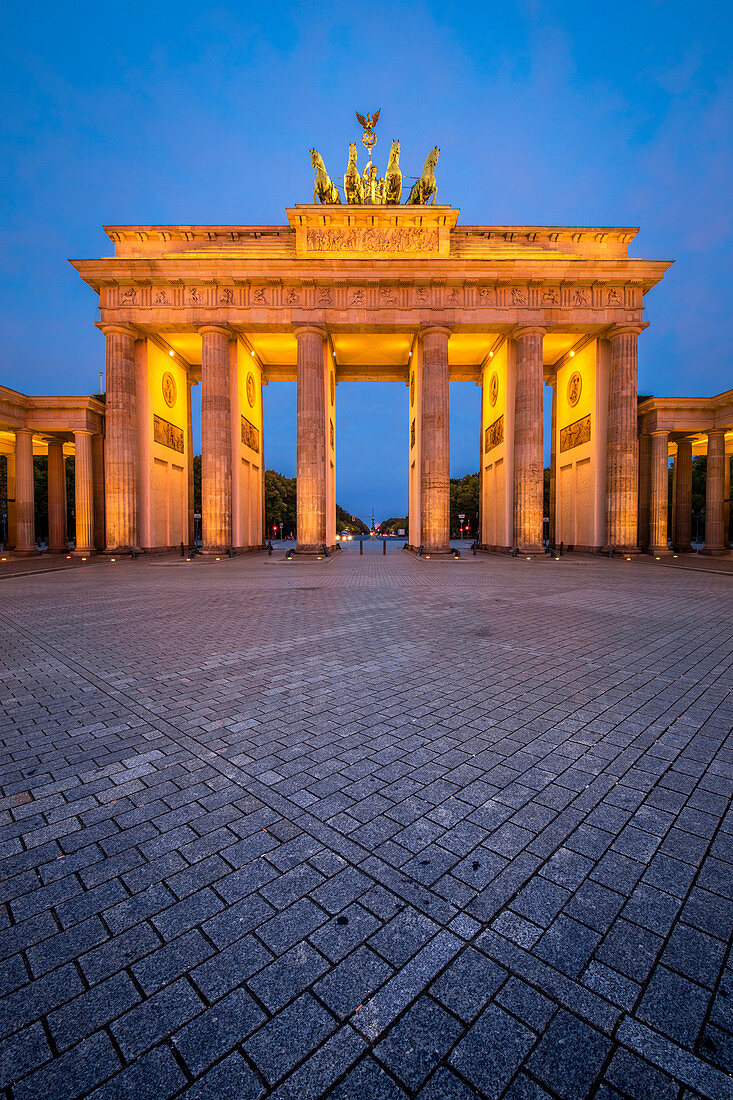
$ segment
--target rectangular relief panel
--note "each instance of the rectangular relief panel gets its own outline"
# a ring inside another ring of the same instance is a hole
[[[499,445],[504,441],[504,415],[502,415],[485,429],[485,453],[487,453]]]
[[[153,437],[155,442],[182,454],[184,453],[184,433],[182,429],[166,420],[158,415],[154,413],[153,422]]]
[[[259,430],[243,415],[241,415],[241,442],[255,452],[259,454],[260,446],[260,439]]]
[[[589,415],[561,429],[560,434],[560,452],[563,453],[583,444],[591,441],[591,416]]]

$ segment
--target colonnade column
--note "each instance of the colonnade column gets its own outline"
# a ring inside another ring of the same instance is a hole
[[[516,344],[516,370],[514,427],[514,545],[522,553],[542,552],[543,496],[543,339],[546,329],[539,327],[523,327],[513,333]]]
[[[692,461],[692,444],[690,440],[679,440],[677,444],[677,453],[675,461],[675,493],[673,547],[678,552],[691,552]]]
[[[607,472],[606,545],[609,550],[636,552],[638,548],[638,462],[637,391],[639,326],[613,326],[608,336],[611,347],[607,455]]]
[[[649,552],[656,555],[666,554],[668,550],[668,509],[669,487],[669,463],[668,459],[669,433],[665,431],[651,432],[650,492],[649,513]]]
[[[650,514],[652,467],[652,443],[651,436],[647,433],[642,433],[639,438],[639,454],[638,465],[639,469],[638,482],[638,544],[641,550],[649,550],[652,544],[650,529]]]
[[[715,429],[708,432],[706,490],[705,544],[703,554],[723,554],[727,549],[724,536],[724,472],[725,450],[725,432],[721,429]]]
[[[94,503],[94,548],[102,552],[105,547],[105,508],[104,485],[104,436],[100,433],[95,433],[92,438],[92,472]]]
[[[75,554],[88,556],[94,549],[94,509],[92,443],[92,432],[87,430],[74,430],[75,454],[75,515],[76,541]]]
[[[65,464],[63,450],[63,442],[59,440],[51,440],[48,444],[48,512],[49,534],[49,553],[65,553],[67,549],[67,528],[66,524],[67,514]]]
[[[137,546],[137,484],[138,442],[134,361],[136,331],[129,325],[106,325],[101,328],[106,337],[107,347],[106,361],[105,470],[106,545],[109,551],[131,550]]]
[[[421,454],[421,543],[425,554],[449,553],[450,547],[450,436],[448,342],[450,329],[443,327],[431,327],[422,330],[422,402],[421,417],[422,431]]]
[[[555,374],[552,384],[551,433],[550,489],[549,496],[549,542],[551,547],[555,548],[557,527],[556,518],[556,502],[557,458],[556,438],[557,428],[557,375]],[[544,497],[544,475],[543,477],[543,499]]]
[[[15,476],[16,464],[16,460],[15,450],[6,456],[6,481],[7,503],[8,549],[14,549],[17,539],[16,508],[16,480]]]
[[[326,539],[326,509],[327,487],[326,473],[325,353],[326,331],[315,326],[304,326],[295,329],[297,346],[297,552],[309,554],[322,552]]]
[[[33,432],[27,429],[17,429],[15,435],[16,483],[15,490],[16,512],[16,552],[25,555],[35,552],[34,482],[33,463]]]
[[[202,540],[204,552],[219,553],[232,547],[232,442],[229,349],[231,335],[228,329],[216,325],[199,329],[202,339],[202,400],[201,423],[202,447],[201,475],[202,485]]]

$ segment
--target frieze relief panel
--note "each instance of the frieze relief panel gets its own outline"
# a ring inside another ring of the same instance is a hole
[[[258,428],[241,414],[241,442],[255,452],[259,454],[260,446],[260,434]]]
[[[503,414],[489,426],[485,429],[485,453],[487,453],[503,442],[504,438],[504,416]]]
[[[560,434],[560,452],[563,453],[583,444],[591,441],[591,416],[589,415],[561,429]]]
[[[439,251],[439,234],[437,229],[414,227],[355,227],[339,228],[317,227],[308,228],[305,234],[306,254],[346,254],[437,255]]]
[[[184,454],[184,433],[182,429],[164,419],[156,414],[154,414],[153,421],[153,427],[154,441],[181,454]]]

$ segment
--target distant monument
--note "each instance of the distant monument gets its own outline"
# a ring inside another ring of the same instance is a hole
[[[350,143],[347,167],[344,177],[344,194],[347,204],[358,205],[400,205],[402,193],[402,175],[399,164],[400,146],[399,139],[392,142],[388,164],[384,177],[379,179],[377,166],[372,163],[371,152],[377,140],[374,130],[380,115],[381,108],[372,115],[363,116],[356,111],[356,117],[363,130],[362,141],[368,153],[367,164],[360,175],[357,163],[357,147],[355,142]],[[420,205],[435,204],[437,192],[435,170],[440,150],[436,145],[426,159],[422,174],[414,183],[406,200],[406,205]],[[336,186],[328,174],[323,159],[316,149],[311,149],[311,163],[315,171],[314,201],[326,205],[341,205],[341,197]]]

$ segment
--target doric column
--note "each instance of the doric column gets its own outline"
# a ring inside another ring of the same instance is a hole
[[[542,552],[543,494],[543,345],[544,329],[540,327],[525,327],[515,330],[514,337],[516,344],[516,366],[514,432],[514,545],[522,553]]]
[[[56,553],[65,553],[67,549],[67,529],[66,524],[67,512],[65,466],[63,450],[63,442],[59,440],[51,440],[48,444],[48,511],[49,533],[49,552]]]
[[[651,554],[659,555],[668,553],[668,509],[669,487],[669,461],[668,457],[669,435],[667,431],[653,431],[651,436],[650,491],[649,516],[649,550]]]
[[[716,555],[726,552],[724,533],[724,472],[725,450],[725,432],[721,429],[715,429],[708,432],[706,487],[706,503],[705,544],[703,553]]]
[[[556,496],[557,462],[556,434],[557,428],[557,375],[555,374],[552,384],[551,436],[551,458],[549,504],[549,545],[554,548],[556,543]]]
[[[8,549],[13,549],[16,544],[17,529],[16,518],[16,480],[15,476],[16,462],[15,450],[6,456],[6,481],[7,503],[8,545]]]
[[[637,326],[612,326],[608,336],[611,348],[607,453],[607,472],[606,545],[608,549],[632,552],[638,551],[638,461],[637,412],[638,336],[641,329]]]
[[[326,540],[326,499],[327,495],[326,460],[325,370],[324,363],[326,332],[320,327],[304,326],[295,329],[297,346],[297,551],[303,553],[321,552]]]
[[[201,420],[202,442],[202,539],[204,552],[219,553],[230,548],[232,544],[232,445],[229,346],[231,336],[228,329],[216,326],[199,329],[202,337],[202,405]]]
[[[16,552],[20,554],[29,554],[35,552],[34,482],[33,465],[33,432],[27,429],[17,429],[15,435],[16,483],[15,490],[16,512]]]
[[[731,524],[731,466],[730,455],[726,453],[724,456],[724,515],[723,519],[724,533],[724,544],[726,549],[730,546],[731,536],[730,528]]]
[[[136,331],[129,325],[106,325],[102,328],[107,340],[106,369],[105,486],[106,529],[107,549],[111,551],[128,550],[137,546],[137,479],[138,449],[134,357]]]
[[[104,486],[105,482],[104,467],[104,436],[100,433],[95,433],[92,438],[92,452],[94,507],[94,546],[96,550],[103,551],[105,547],[105,507]]]
[[[650,510],[652,467],[652,445],[651,436],[647,433],[642,433],[639,437],[639,475],[638,498],[638,544],[641,549],[648,550],[651,544],[650,527]]]
[[[94,549],[94,507],[92,451],[92,432],[87,430],[75,430],[74,434],[75,452],[75,515],[76,541],[75,554],[88,556]]]
[[[690,440],[679,440],[677,444],[677,453],[675,461],[675,499],[673,547],[678,552],[691,552],[692,461],[692,444]]]
[[[424,554],[448,553],[450,549],[450,424],[449,399],[448,344],[450,329],[443,327],[432,327],[422,330],[422,406],[421,417],[422,431],[421,464],[421,540]]]
[[[194,478],[193,455],[192,406],[192,399],[191,395],[192,385],[190,378],[187,372],[186,382],[187,435],[186,439],[187,455],[187,480],[188,484],[187,507],[186,541],[189,546],[194,546]]]

